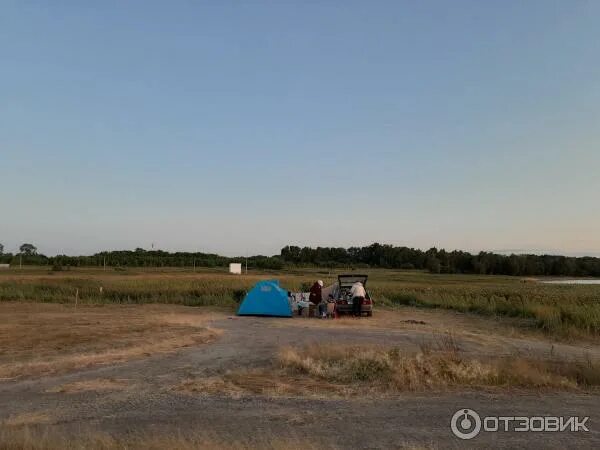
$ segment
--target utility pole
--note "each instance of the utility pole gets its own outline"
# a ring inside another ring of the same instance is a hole
[[[20,261],[19,266],[21,270],[22,268],[22,255],[20,252],[19,257],[20,257]]]
[[[106,271],[106,256],[104,256],[103,261],[103,270]]]

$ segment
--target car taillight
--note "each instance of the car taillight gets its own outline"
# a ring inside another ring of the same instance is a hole
[[[338,299],[337,304],[346,305],[348,304],[346,300],[339,300]]]
[[[369,299],[363,299],[362,304],[365,305],[369,305],[371,304],[371,300]]]

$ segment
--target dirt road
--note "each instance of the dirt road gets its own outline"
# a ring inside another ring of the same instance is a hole
[[[438,448],[534,446],[538,448],[600,448],[600,395],[581,393],[548,393],[481,391],[407,393],[378,400],[341,400],[302,398],[271,398],[260,396],[232,398],[226,396],[186,393],[175,388],[187,378],[217,375],[231,369],[258,367],[267,364],[282,345],[305,345],[314,342],[376,343],[415,349],[435,337],[429,325],[407,324],[393,330],[367,326],[327,326],[297,319],[244,318],[223,318],[216,317],[208,326],[222,331],[216,341],[209,344],[199,344],[175,352],[56,376],[0,382],[0,420],[9,426],[47,427],[62,434],[100,431],[118,435],[145,432],[183,433],[207,431],[222,438],[258,442],[265,435],[299,438],[320,447],[355,448],[400,448],[404,446],[421,445]],[[450,429],[450,418],[459,408],[471,408],[483,416],[546,416],[589,416],[589,432],[533,433],[483,432],[473,440],[463,441],[453,436]],[[521,337],[485,339],[485,328],[479,332],[466,332],[457,338],[462,351],[488,355],[503,351],[543,352],[581,354],[581,348]],[[424,318],[416,313],[408,312],[407,317]],[[592,345],[584,351],[598,351]]]

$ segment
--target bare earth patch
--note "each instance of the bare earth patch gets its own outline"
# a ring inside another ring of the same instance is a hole
[[[356,318],[348,315],[344,315],[336,319],[311,319],[296,317],[292,320],[286,319],[278,319],[273,322],[273,326],[284,327],[292,326],[306,328],[332,328],[366,330],[406,330],[427,331],[432,330],[438,332],[449,331],[481,335],[498,334],[509,337],[545,337],[538,331],[529,329],[525,326],[527,322],[521,319],[511,318],[499,318],[484,317],[471,314],[458,313],[454,311],[425,309],[406,306],[401,308],[377,308],[371,317]]]
[[[208,323],[216,318],[223,317],[220,313],[180,306],[158,305],[127,306],[115,305],[75,307],[71,305],[16,303],[0,303],[0,314],[3,318],[3,323],[0,327],[0,380],[53,374],[100,365],[111,364],[173,351],[179,348],[208,343],[218,337],[219,331],[209,328]]]

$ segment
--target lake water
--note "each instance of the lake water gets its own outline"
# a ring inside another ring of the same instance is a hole
[[[600,279],[568,279],[564,280],[555,280],[541,281],[541,283],[548,284],[572,285],[600,285]]]

